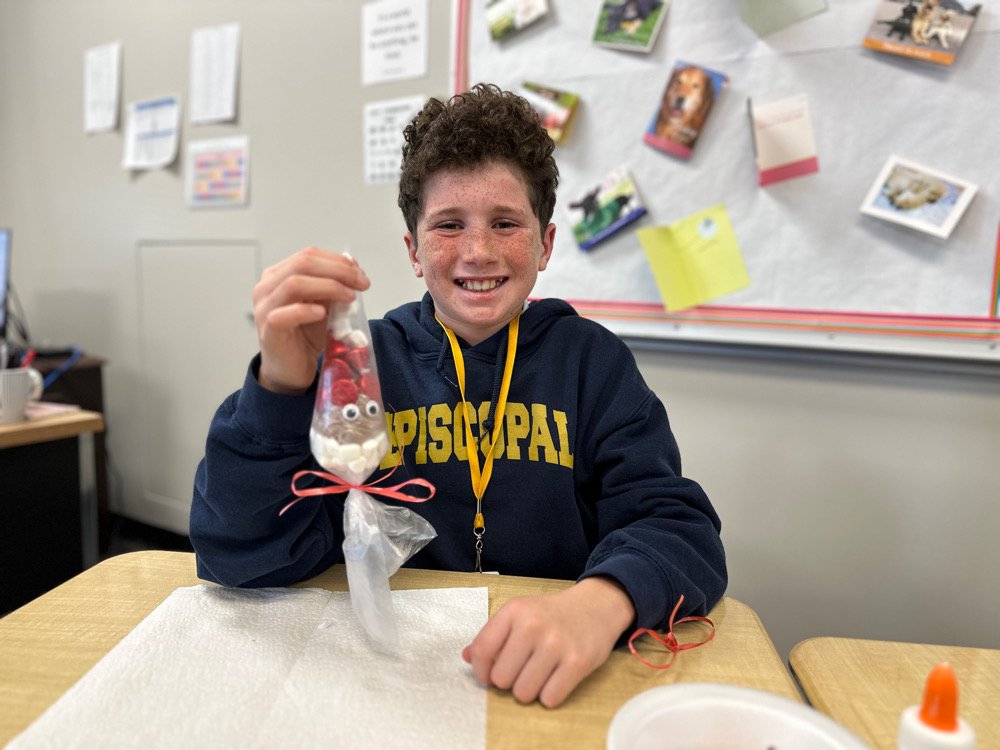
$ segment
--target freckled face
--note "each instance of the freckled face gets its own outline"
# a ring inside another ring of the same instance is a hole
[[[516,170],[502,163],[493,163],[475,170],[443,170],[431,176],[424,188],[424,206],[416,228],[416,238],[408,231],[404,237],[416,276],[423,278],[434,301],[438,319],[471,344],[477,344],[502,328],[513,318],[534,286],[538,273],[546,268],[552,249],[555,225],[549,224],[543,233],[529,201],[527,187]]]

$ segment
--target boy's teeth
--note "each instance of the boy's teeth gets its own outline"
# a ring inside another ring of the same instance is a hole
[[[469,280],[462,282],[463,287],[472,291],[487,291],[492,289],[499,285],[499,280],[491,280],[483,281]]]

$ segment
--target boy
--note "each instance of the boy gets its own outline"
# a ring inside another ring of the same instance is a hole
[[[403,461],[392,481],[421,476],[437,488],[432,501],[411,507],[433,524],[438,536],[408,562],[414,567],[471,570],[577,580],[575,586],[553,595],[513,599],[497,612],[463,653],[478,681],[511,691],[517,700],[555,707],[636,627],[662,627],[681,594],[686,598],[680,615],[708,612],[725,590],[726,572],[717,516],[700,486],[680,475],[680,458],[663,406],[643,381],[629,351],[619,339],[557,299],[525,303],[552,250],[555,228],[551,223],[558,177],[551,141],[525,100],[492,86],[482,85],[445,103],[432,98],[406,129],[398,200],[407,226],[404,238],[413,270],[429,288],[422,301],[405,305],[370,323],[384,402]],[[205,456],[196,477],[190,528],[201,576],[229,586],[281,586],[309,578],[342,560],[342,495],[303,502],[279,519],[278,510],[291,500],[290,477],[301,468],[316,468],[307,439],[329,303],[350,300],[370,282],[354,260],[309,247],[266,270],[253,293],[260,348],[241,390],[224,402],[212,423]],[[476,488],[469,472],[473,462],[484,467]],[[477,433],[470,453],[466,422]],[[488,448],[497,424],[501,427],[494,449]]]

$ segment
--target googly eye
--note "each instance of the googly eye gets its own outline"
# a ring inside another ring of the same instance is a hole
[[[375,401],[368,401],[365,405],[364,409],[366,414],[370,417],[376,417],[380,414],[381,410],[379,404]]]
[[[341,413],[344,419],[348,421],[356,421],[359,417],[361,413],[359,407],[355,404],[347,404],[342,409]]]

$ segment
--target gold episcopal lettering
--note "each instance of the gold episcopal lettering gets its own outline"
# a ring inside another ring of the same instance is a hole
[[[565,412],[553,409],[552,416],[556,424],[559,441],[559,464],[564,467],[573,469],[573,455],[570,451],[569,439],[567,426],[568,420]]]
[[[454,458],[463,461],[468,461],[463,409],[460,402],[453,407],[443,402],[385,414],[390,440],[390,450],[380,463],[383,470],[398,464],[401,452],[404,460],[415,464],[446,463]],[[508,402],[493,452],[495,458],[517,461],[526,460],[534,462],[543,461],[570,469],[575,465],[567,412],[548,408],[545,404]],[[469,412],[480,455],[486,456],[492,434],[477,434],[489,411],[490,403],[483,402]]]
[[[521,453],[518,441],[528,437],[530,430],[530,422],[528,410],[523,403],[508,402],[505,417],[505,434],[507,442],[507,459],[512,460],[521,460]]]
[[[452,421],[453,427],[454,454],[460,461],[468,461],[468,456],[465,444],[465,428],[462,403],[458,403],[454,408]]]
[[[532,461],[539,461],[539,447],[544,448],[544,459],[547,463],[558,464],[558,456],[552,439],[547,420],[547,407],[543,404],[531,404],[532,421],[531,432],[531,438],[528,449],[528,458]]]
[[[390,446],[389,450],[380,463],[380,469],[387,469],[399,463],[399,454],[396,437],[393,427],[393,413],[385,412],[386,426],[389,437]]]
[[[394,423],[392,431],[404,456],[406,455],[406,449],[413,441],[416,436],[417,430],[417,418],[415,410],[411,409],[394,413]]]
[[[426,421],[427,412],[426,407],[420,406],[417,413],[418,417],[417,438],[418,439],[417,448],[414,454],[414,461],[418,464],[425,464],[427,461],[427,449],[426,440],[427,436]]]
[[[444,463],[450,458],[452,449],[452,433],[448,426],[452,423],[452,412],[447,404],[433,404],[428,411],[428,429],[431,439],[428,445],[428,454],[432,463]]]

